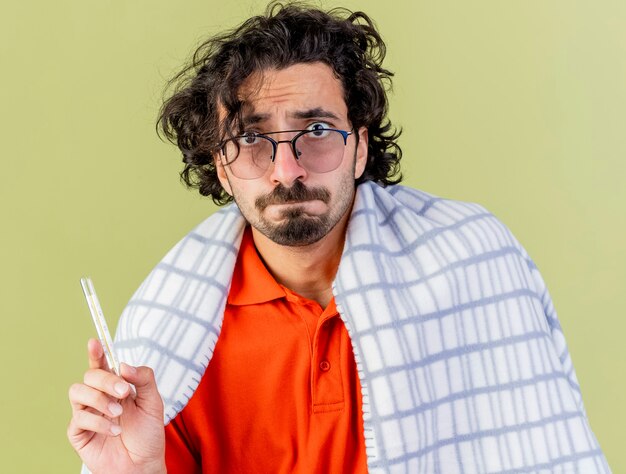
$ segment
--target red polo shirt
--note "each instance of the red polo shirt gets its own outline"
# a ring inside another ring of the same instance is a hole
[[[186,407],[166,428],[166,458],[168,473],[308,473],[367,473],[360,386],[349,336],[337,312],[333,299],[325,310],[316,302],[300,296],[277,283],[261,261],[248,228],[245,233],[234,272],[221,332],[211,361],[197,389]]]

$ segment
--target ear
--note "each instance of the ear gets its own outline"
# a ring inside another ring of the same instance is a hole
[[[366,127],[361,127],[358,131],[358,142],[356,151],[355,156],[355,167],[354,178],[357,179],[362,175],[365,169],[367,163],[368,153],[368,131]]]
[[[223,162],[223,156],[221,152],[216,152],[213,156],[214,161],[216,169],[218,180],[219,178],[220,183],[226,192],[231,196],[233,195],[229,180]]]

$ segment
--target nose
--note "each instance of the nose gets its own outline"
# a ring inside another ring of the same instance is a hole
[[[290,187],[298,180],[302,181],[306,178],[307,174],[306,170],[300,165],[295,155],[292,147],[289,141],[279,141],[276,147],[276,151],[270,177],[271,181],[275,184],[281,184],[286,187]]]

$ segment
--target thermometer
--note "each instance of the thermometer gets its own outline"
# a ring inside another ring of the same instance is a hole
[[[91,279],[87,277],[83,277],[80,281],[95,326],[109,367],[116,375],[120,375],[119,363],[113,349],[113,342],[105,320],[103,312],[98,299]]]

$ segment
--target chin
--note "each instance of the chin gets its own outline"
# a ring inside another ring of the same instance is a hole
[[[297,216],[286,216],[285,220],[278,224],[269,224],[262,226],[258,230],[275,243],[279,245],[295,247],[300,247],[310,245],[319,241],[329,233],[333,226],[329,226],[329,220],[327,215],[315,216],[308,215],[300,212]]]

